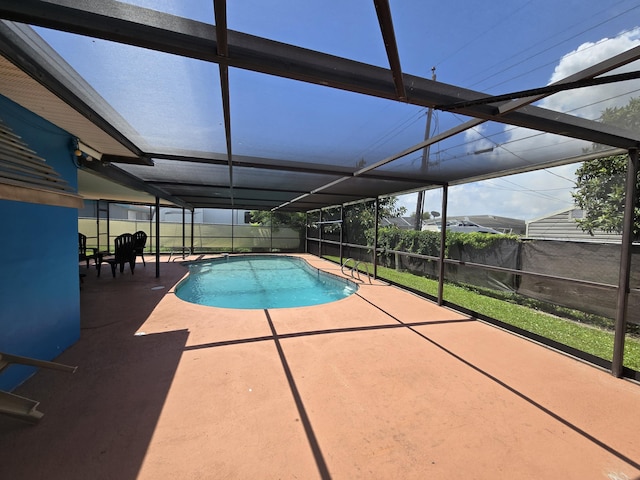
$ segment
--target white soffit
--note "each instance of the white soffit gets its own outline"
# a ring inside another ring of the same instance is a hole
[[[104,154],[128,156],[132,155],[130,151],[52,93],[5,58],[0,55],[0,83],[3,87],[2,94],[16,103],[81,139],[83,143]]]
[[[129,188],[110,181],[100,176],[94,174],[86,170],[78,169],[78,192],[85,200],[108,200],[120,202],[155,204],[155,197],[147,193]],[[161,198],[160,203],[163,205],[174,205]]]

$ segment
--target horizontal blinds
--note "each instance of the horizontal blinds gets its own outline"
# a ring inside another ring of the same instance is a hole
[[[29,148],[25,142],[0,120],[0,199],[78,208],[82,207],[82,199],[59,173],[42,158]]]

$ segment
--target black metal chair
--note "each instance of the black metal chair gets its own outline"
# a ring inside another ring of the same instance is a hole
[[[78,233],[79,245],[79,262],[86,261],[87,268],[89,268],[89,262],[93,255],[87,255],[87,250],[86,243],[87,239],[85,235],[81,233]]]
[[[131,273],[134,274],[136,254],[134,247],[134,236],[128,232],[117,237],[114,242],[114,253],[102,255],[99,262],[109,263],[111,267],[113,277],[115,278],[116,274],[116,266],[120,265],[120,273],[123,273],[125,264],[129,262]],[[100,267],[98,267],[98,277],[100,274]]]
[[[147,238],[147,234],[143,231],[138,231],[133,234],[134,238],[134,250],[136,255],[140,255],[142,259],[144,267],[146,263],[144,259],[144,249],[146,245]]]

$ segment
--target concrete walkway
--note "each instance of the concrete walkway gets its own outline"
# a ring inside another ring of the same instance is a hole
[[[61,355],[56,361],[79,366],[76,375],[42,370],[14,392],[40,401],[45,416],[37,427],[0,416],[0,478],[13,480],[182,479],[564,479],[640,479],[640,387],[551,350],[382,283],[364,284],[349,298],[324,306],[265,310],[220,309],[184,303],[173,294],[174,285],[187,271],[179,262],[165,262],[158,280],[151,262],[113,278],[108,271],[98,278],[90,271],[82,286],[82,333],[80,341]],[[340,275],[340,267],[305,254],[311,264]]]

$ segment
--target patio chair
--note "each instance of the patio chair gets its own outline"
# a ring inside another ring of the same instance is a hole
[[[144,267],[146,263],[144,259],[144,249],[146,245],[147,238],[147,234],[143,231],[138,231],[133,234],[134,238],[134,250],[136,255],[140,255],[142,259]]]
[[[92,257],[91,255],[87,255],[87,250],[86,243],[87,239],[85,235],[81,233],[78,233],[79,247],[79,262],[86,261],[87,268],[89,268],[89,262]]]
[[[129,262],[131,273],[134,274],[136,254],[134,247],[134,236],[128,232],[117,237],[114,242],[114,254],[103,254],[99,260],[101,262],[109,263],[111,267],[113,277],[115,278],[116,274],[116,266],[120,265],[120,273],[123,273],[125,264]],[[98,267],[98,277],[100,274],[100,267]]]

